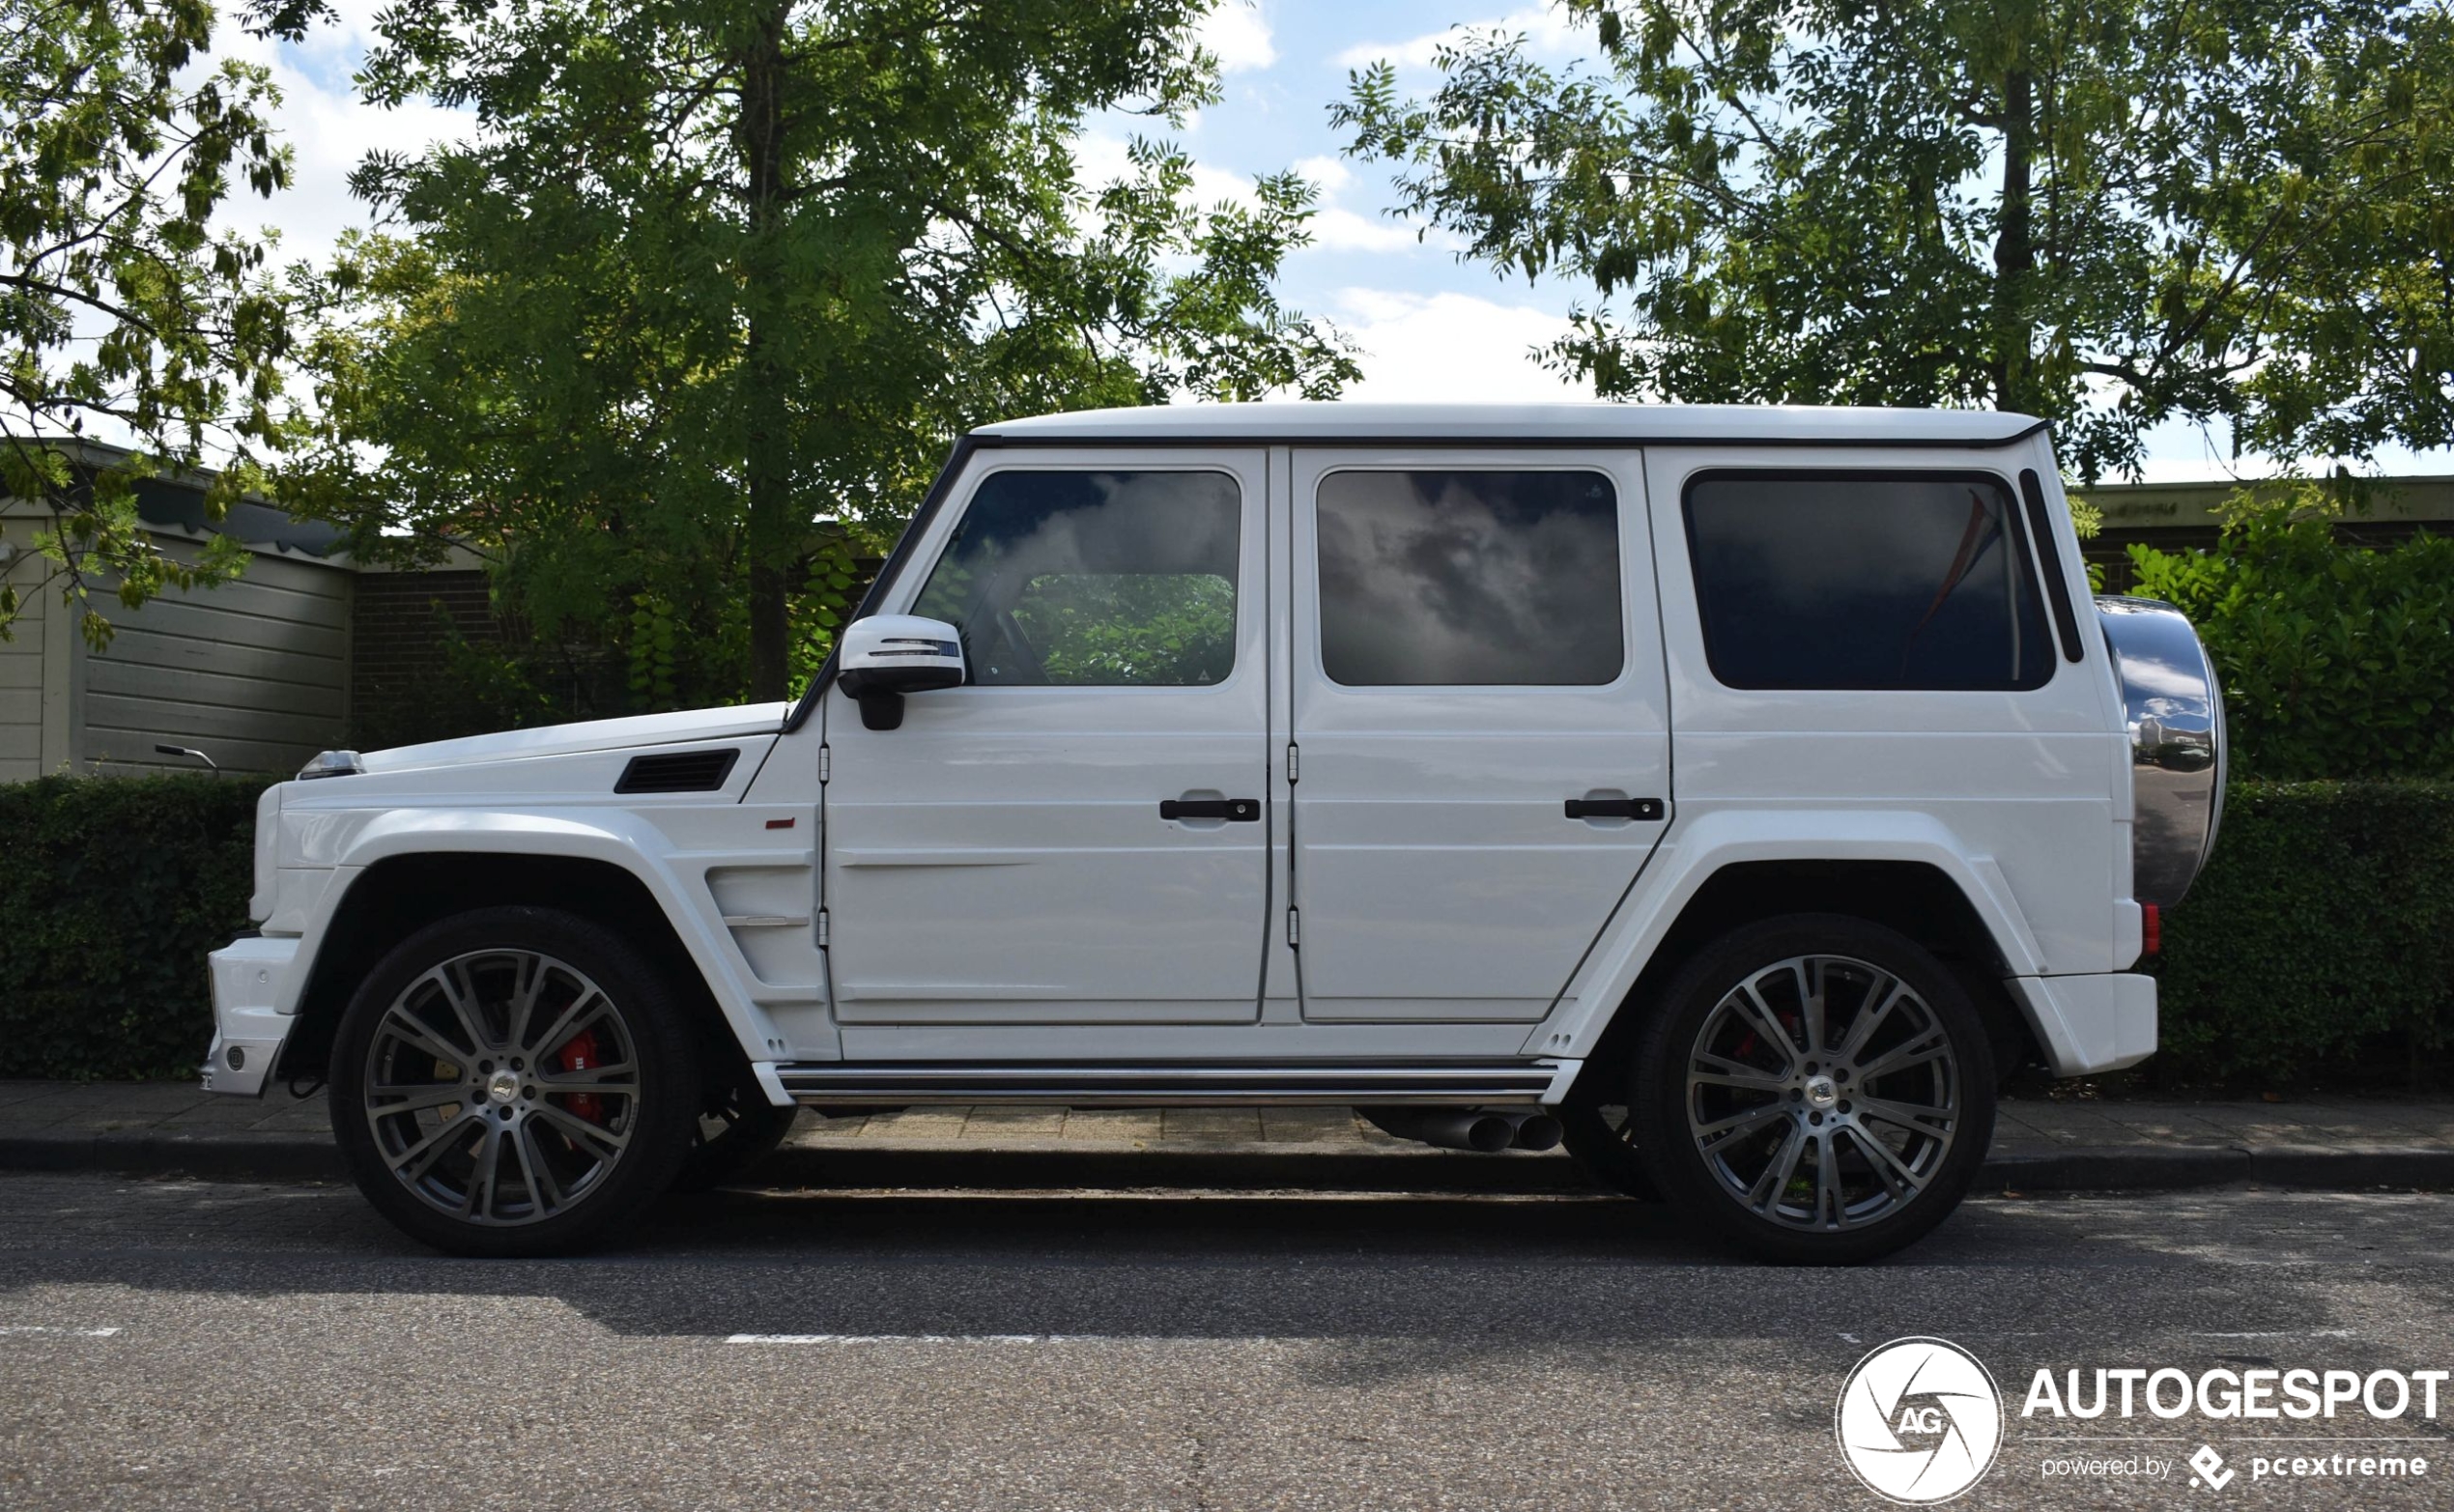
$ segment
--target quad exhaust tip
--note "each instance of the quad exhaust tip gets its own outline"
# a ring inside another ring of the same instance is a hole
[[[1563,1135],[1559,1119],[1545,1112],[1394,1107],[1357,1109],[1367,1121],[1395,1137],[1416,1141],[1439,1148],[1492,1155],[1512,1149],[1540,1152],[1557,1148]]]

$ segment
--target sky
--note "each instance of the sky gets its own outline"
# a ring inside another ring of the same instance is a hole
[[[1432,52],[1458,26],[1506,28],[1548,63],[1565,64],[1591,52],[1591,37],[1540,3],[1478,0],[1224,0],[1204,25],[1204,40],[1222,64],[1222,100],[1171,133],[1162,123],[1099,120],[1080,147],[1087,178],[1120,172],[1129,130],[1174,136],[1197,161],[1195,193],[1205,204],[1247,193],[1255,177],[1295,166],[1322,189],[1314,243],[1290,257],[1279,287],[1287,305],[1331,321],[1359,346],[1364,378],[1347,396],[1381,401],[1590,399],[1590,389],[1541,367],[1531,353],[1565,330],[1567,312],[1592,294],[1572,280],[1510,280],[1458,255],[1456,242],[1388,216],[1394,198],[1384,167],[1345,158],[1327,108],[1346,94],[1350,71],[1384,57],[1397,64],[1401,87],[1421,94],[1438,82]],[[297,156],[295,186],[273,200],[239,206],[233,218],[279,228],[284,258],[321,258],[345,228],[367,223],[366,208],[348,194],[345,177],[370,149],[411,152],[462,128],[454,114],[424,105],[384,111],[357,102],[350,79],[385,0],[337,0],[341,17],[298,45],[249,40],[225,21],[223,47],[269,64],[285,98],[278,119]],[[2251,475],[2270,470],[2254,459],[2234,463],[2222,437],[2178,422],[2151,432],[2145,475],[2150,482]],[[2387,473],[2454,473],[2454,454],[2381,451],[2373,467]]]

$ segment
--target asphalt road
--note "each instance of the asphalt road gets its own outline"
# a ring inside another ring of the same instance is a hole
[[[618,1254],[545,1264],[438,1259],[390,1232],[347,1189],[0,1175],[0,1503],[13,1507],[1516,1508],[1876,1506],[1836,1450],[1833,1409],[1845,1375],[1869,1347],[1903,1334],[1942,1335],[1976,1354],[2003,1385],[2008,1425],[1999,1461],[1956,1507],[2454,1505],[2454,1387],[2437,1420],[2268,1422],[2023,1420],[2022,1398],[2038,1367],[2433,1369],[2454,1366],[2454,1197],[2250,1192],[1973,1203],[1938,1236],[1891,1264],[1853,1271],[1793,1271],[1726,1263],[1655,1209],[1589,1199],[811,1194],[722,1194],[670,1204]],[[2251,1478],[2251,1456],[2443,1452],[2418,1480]],[[2046,1477],[2049,1458],[2175,1461],[2162,1480]],[[2234,1476],[2223,1490],[2193,1489],[2182,1459],[2211,1442]]]

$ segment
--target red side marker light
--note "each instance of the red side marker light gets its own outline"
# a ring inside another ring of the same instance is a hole
[[[2161,950],[2161,931],[2160,905],[2154,903],[2143,903],[2142,908],[2143,953],[2147,956],[2159,956]]]
[[[765,828],[769,830],[778,830],[794,828],[797,822],[797,816],[789,816],[782,818],[765,820]]]

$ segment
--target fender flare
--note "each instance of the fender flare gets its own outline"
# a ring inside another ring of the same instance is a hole
[[[379,814],[353,835],[301,930],[300,955],[274,1001],[278,1013],[297,1014],[330,927],[366,871],[383,862],[422,855],[475,853],[608,864],[631,876],[645,889],[706,984],[720,1012],[745,1052],[756,1061],[775,1031],[754,1005],[757,990],[712,914],[690,896],[671,859],[681,855],[662,833],[625,810],[394,809]],[[694,862],[715,865],[734,858],[728,853],[689,853]]]
[[[2012,977],[2040,975],[2040,954],[2033,931],[1993,857],[1967,848],[1946,825],[1929,813],[1899,811],[1732,810],[1682,817],[1648,859],[1548,1015],[1526,1041],[1523,1054],[1589,1057],[1688,905],[1714,876],[1729,866],[1757,862],[1901,862],[1930,866],[1956,887],[1971,906]]]

